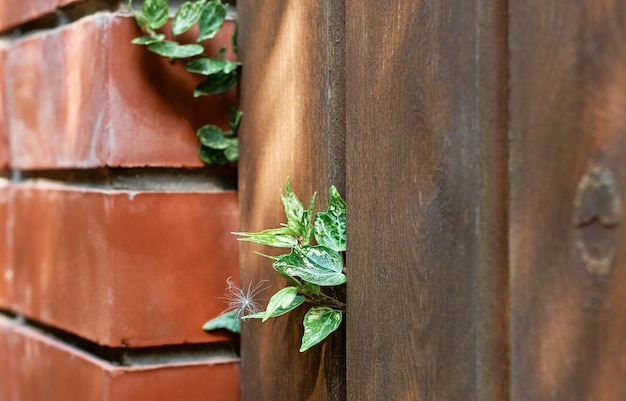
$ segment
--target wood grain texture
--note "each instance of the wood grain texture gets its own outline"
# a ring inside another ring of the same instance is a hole
[[[437,2],[402,0],[394,2],[348,0],[346,12],[346,79],[348,238],[347,388],[349,400],[508,400],[507,325],[506,307],[507,275],[507,171],[506,112],[507,80],[507,10],[504,2],[482,0]]]
[[[511,84],[510,117],[511,224],[510,228],[512,397],[514,401],[528,400],[607,401],[626,399],[626,241],[623,209],[626,184],[626,3],[612,0],[588,0],[573,2],[533,0],[529,1],[514,0],[510,2]]]
[[[240,175],[239,188],[242,231],[257,231],[278,226],[286,221],[279,194],[289,176],[297,196],[307,204],[314,191],[318,191],[317,210],[326,209],[330,184],[334,184],[344,195],[345,181],[345,131],[343,59],[344,3],[337,1],[319,3],[311,1],[239,0],[237,4],[239,24],[239,55],[244,67],[241,79],[241,108],[244,114],[240,129]],[[242,337],[242,392],[244,401],[311,400],[345,400],[345,330],[341,329],[327,341],[304,353],[299,353],[304,310],[262,323],[258,321],[244,323]],[[253,250],[276,254],[276,250],[258,247],[249,243],[242,243],[239,251],[243,284],[268,280],[269,288],[263,293],[265,301],[286,283],[272,270],[271,261],[254,254]]]

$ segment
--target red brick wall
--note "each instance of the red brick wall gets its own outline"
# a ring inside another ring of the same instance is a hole
[[[78,14],[72,0],[4,0],[0,6],[0,31],[5,34],[0,44],[0,293],[0,401],[101,400],[214,400],[235,401],[239,399],[239,367],[236,339],[226,333],[207,334],[200,329],[203,323],[226,308],[221,299],[228,276],[238,277],[237,243],[230,231],[237,231],[238,209],[234,167],[205,168],[197,157],[196,129],[205,122],[228,126],[228,110],[234,99],[234,93],[198,99],[191,97],[197,79],[184,71],[181,64],[172,64],[129,41],[139,33],[133,20],[112,1],[93,0],[80,4]],[[217,39],[205,45],[215,55],[221,46],[229,43],[234,24],[229,23]],[[70,21],[50,23],[51,15],[71,15]]]

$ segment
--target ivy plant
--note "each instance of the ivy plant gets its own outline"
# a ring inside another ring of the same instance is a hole
[[[129,8],[137,23],[146,34],[132,40],[133,44],[146,46],[148,50],[173,61],[179,59],[185,60],[185,69],[191,73],[198,74],[206,78],[195,87],[194,97],[214,95],[225,92],[237,83],[240,63],[227,60],[223,57],[209,57],[205,53],[204,48],[200,43],[182,44],[175,40],[166,40],[166,34],[161,32],[169,19],[169,0],[144,0],[140,12],[133,9],[132,0],[129,0]],[[183,2],[172,17],[171,32],[174,38],[188,31],[194,26],[198,26],[197,43],[212,38],[221,30],[226,17],[227,5],[218,0],[199,0]],[[209,164],[225,164],[238,161],[238,148],[237,129],[243,114],[235,108],[231,108],[229,129],[225,131],[213,124],[203,126],[197,132],[200,142],[199,155],[203,162]],[[236,52],[236,30],[232,41],[233,49]],[[227,49],[222,48],[220,52],[222,56]]]
[[[305,305],[310,307],[303,320],[304,330],[300,352],[306,351],[323,340],[340,326],[346,309],[345,303],[333,296],[332,287],[343,285],[346,281],[344,255],[346,248],[346,204],[335,187],[330,186],[330,198],[327,211],[313,215],[315,193],[306,209],[295,193],[288,178],[285,193],[281,195],[287,220],[281,227],[254,233],[245,232],[235,233],[242,240],[290,250],[279,256],[260,255],[273,260],[273,269],[286,280],[288,285],[274,294],[270,299],[264,311],[258,311],[253,298],[258,292],[258,286],[253,289],[249,287],[244,291],[229,284],[226,298],[229,302],[230,310],[206,323],[203,328],[208,331],[221,328],[239,332],[241,319],[260,319],[264,322],[269,319],[278,317]]]

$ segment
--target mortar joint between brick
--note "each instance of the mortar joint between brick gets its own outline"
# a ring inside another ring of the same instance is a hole
[[[10,320],[14,324],[31,330],[86,353],[96,358],[117,366],[139,366],[172,365],[194,363],[216,363],[233,362],[239,360],[239,345],[235,342],[202,343],[194,344],[168,344],[157,346],[132,348],[128,347],[112,347],[95,343],[77,335],[32,319],[6,308],[0,308],[0,317]]]
[[[232,167],[210,166],[212,167],[194,168],[106,168],[82,169],[50,170],[8,170],[10,181],[16,185],[43,182],[58,185],[105,190],[140,191],[204,192],[233,191],[237,189],[237,173],[236,168]]]
[[[56,9],[39,17],[10,28],[6,29],[0,33],[0,39],[17,40],[31,35],[35,33],[52,30],[72,23],[89,16],[102,12],[119,12],[124,13],[125,9],[118,0],[88,0],[84,2],[75,3],[62,7]]]
[[[34,33],[55,29],[75,22],[82,18],[101,12],[114,12],[127,16],[131,15],[127,2],[123,0],[87,0],[87,1],[67,5],[63,7],[57,8],[53,11],[34,19],[4,30],[0,32],[0,40],[4,39],[15,40],[28,36]],[[235,20],[237,15],[235,4],[235,0],[225,1],[228,4],[226,20]],[[179,6],[183,1],[172,0],[170,6],[170,16],[173,16]]]

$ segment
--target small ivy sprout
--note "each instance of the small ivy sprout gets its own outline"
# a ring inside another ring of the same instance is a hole
[[[327,211],[313,215],[315,193],[306,210],[295,194],[288,178],[285,195],[281,195],[288,222],[281,227],[254,233],[233,233],[242,237],[239,239],[280,248],[289,248],[290,252],[276,257],[260,254],[273,260],[272,266],[277,273],[286,279],[289,285],[275,293],[268,302],[265,311],[259,311],[253,298],[258,292],[259,284],[253,288],[249,285],[246,293],[229,282],[225,299],[229,302],[229,311],[205,323],[204,330],[235,327],[239,333],[241,320],[257,318],[263,321],[283,315],[305,304],[311,305],[303,320],[304,330],[300,352],[306,351],[322,341],[340,326],[346,309],[346,304],[335,297],[332,288],[343,284],[347,281],[343,254],[346,250],[346,204],[333,185],[330,189],[330,199]]]

